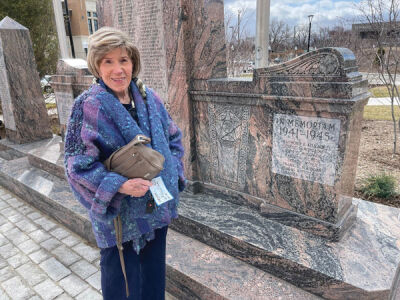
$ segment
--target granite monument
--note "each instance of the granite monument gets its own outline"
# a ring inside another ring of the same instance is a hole
[[[42,139],[51,137],[50,124],[41,87],[28,29],[6,16],[0,23],[0,97],[2,104],[3,114],[6,133],[6,138],[17,143],[26,143]]]
[[[284,64],[255,70],[252,79],[225,78],[223,56],[225,47],[211,41],[223,33],[223,3],[219,1],[198,1],[175,3],[171,1],[149,1],[149,8],[140,1],[98,0],[106,21],[125,30],[134,37],[138,34],[149,35],[149,40],[143,39],[142,54],[145,63],[152,54],[160,56],[144,66],[154,71],[142,72],[161,80],[158,93],[163,93],[171,114],[184,130],[188,147],[187,162],[189,186],[181,198],[178,219],[171,224],[168,235],[167,258],[167,290],[177,298],[214,299],[366,299],[395,299],[399,297],[400,232],[399,209],[352,198],[360,137],[363,108],[369,97],[367,83],[358,71],[354,55],[350,50],[341,48],[326,48],[306,54]],[[20,145],[8,140],[0,140],[0,183],[93,243],[89,219],[85,211],[73,198],[63,175],[62,154],[58,146],[60,136],[42,141]],[[91,82],[86,68],[67,61],[61,61],[53,83],[60,103],[69,105],[72,97]],[[142,21],[149,28],[133,28]],[[158,32],[148,20],[154,20]],[[157,51],[145,50],[153,45]]]

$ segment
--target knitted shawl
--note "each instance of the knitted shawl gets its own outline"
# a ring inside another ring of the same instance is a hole
[[[132,81],[130,86],[138,115],[139,123],[134,120],[129,113],[105,85],[93,85],[75,100],[69,120],[65,143],[65,168],[67,179],[76,198],[88,211],[97,243],[100,248],[106,248],[116,245],[115,233],[113,220],[119,213],[122,220],[123,243],[132,240],[134,248],[138,253],[147,241],[154,238],[154,230],[168,225],[172,218],[177,218],[177,207],[179,200],[179,191],[183,190],[185,183],[182,164],[183,150],[181,139],[181,132],[166,110],[161,99],[150,89],[146,88],[146,99],[144,100],[136,84]],[[102,162],[108,158],[111,153],[130,142],[138,134],[143,134],[151,138],[151,147],[162,154],[165,158],[164,168],[160,174],[168,190],[174,198],[158,207],[151,214],[146,214],[146,204],[149,198],[149,192],[142,197],[132,197],[118,192],[119,188],[128,179],[116,173],[108,171]]]

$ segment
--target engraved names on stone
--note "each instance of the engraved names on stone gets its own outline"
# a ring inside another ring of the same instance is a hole
[[[2,39],[0,37],[0,99],[2,104],[3,116],[5,127],[12,130],[16,130],[15,119],[14,119],[11,96],[9,89],[10,88],[4,59],[2,43]]]
[[[163,10],[163,1],[157,0],[143,0],[130,3],[124,1],[117,1],[117,15],[119,28],[128,33],[140,52],[142,70],[139,76],[143,81],[157,92],[164,101],[168,101],[168,93],[166,54],[164,38]]]
[[[274,173],[329,185],[333,187],[335,179],[338,153],[338,147],[340,128],[340,120],[334,119],[300,116],[281,114],[274,114],[273,133],[272,170]]]
[[[140,30],[136,36],[138,37],[137,44],[141,53],[143,70],[141,75],[145,83],[149,84],[153,88],[160,94],[161,98],[167,101],[168,97],[166,65],[166,56],[164,40],[163,23],[162,1],[156,0],[148,0],[138,2],[138,9],[139,21],[141,25]]]
[[[61,125],[67,125],[68,120],[74,102],[74,98],[72,94],[73,93],[63,92],[57,92],[56,90],[55,94],[57,106],[59,121]]]

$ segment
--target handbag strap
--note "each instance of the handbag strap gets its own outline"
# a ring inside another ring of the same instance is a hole
[[[116,235],[116,242],[119,254],[121,266],[123,274],[125,280],[126,290],[126,296],[128,299],[129,295],[129,290],[127,277],[123,253],[122,238],[122,224],[121,217],[118,215],[114,220],[114,224]]]

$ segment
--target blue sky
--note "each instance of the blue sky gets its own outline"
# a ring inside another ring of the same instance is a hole
[[[282,20],[292,26],[296,26],[300,25],[308,26],[308,15],[313,14],[314,16],[312,23],[314,29],[321,27],[333,26],[343,24],[346,26],[350,26],[356,19],[357,11],[356,6],[361,0],[275,0],[270,0],[271,9],[270,13],[271,19]],[[250,17],[247,27],[247,30],[250,35],[254,35],[255,31],[255,12],[257,0],[224,0],[225,14],[232,14],[236,16],[238,9],[247,8],[247,13]]]

